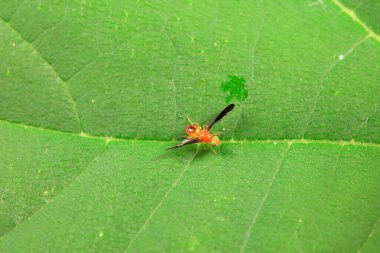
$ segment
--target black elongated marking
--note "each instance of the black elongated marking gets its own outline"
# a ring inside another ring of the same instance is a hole
[[[235,105],[236,104],[229,104],[226,108],[222,110],[220,114],[212,121],[208,124],[207,129],[210,130],[214,124],[221,120],[223,118],[230,112],[234,109]]]
[[[167,150],[181,147],[189,144],[197,143],[200,141],[197,139],[187,139],[183,140],[180,144],[177,145],[166,149]]]

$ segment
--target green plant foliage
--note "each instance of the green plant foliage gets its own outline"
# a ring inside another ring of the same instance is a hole
[[[343,5],[344,4],[364,21],[372,30],[378,34],[380,33],[380,15],[378,15],[378,11],[380,8],[380,3],[379,1],[369,0],[342,0]]]
[[[154,3],[135,1],[0,1],[0,252],[312,252],[377,252],[380,246],[380,41],[376,1],[331,0],[317,1],[162,1]],[[207,124],[230,102],[236,102],[236,109],[213,128],[215,132],[226,127],[217,156],[202,146],[192,145],[169,151],[164,150],[178,142],[189,115],[193,121]]]

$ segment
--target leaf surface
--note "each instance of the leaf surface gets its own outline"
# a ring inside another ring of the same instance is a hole
[[[207,1],[150,3],[138,1],[73,1],[69,3],[57,1],[1,1],[0,18],[0,252],[70,252],[75,251],[140,252],[376,252],[380,245],[380,111],[380,39],[377,26],[378,14],[371,9],[379,5],[374,1],[325,0],[284,2],[244,1],[219,2]],[[198,145],[190,145],[174,151],[166,151],[182,133],[188,114],[194,122],[208,123],[226,106],[226,100],[237,104],[235,110],[215,126],[214,132],[226,128],[218,156]]]

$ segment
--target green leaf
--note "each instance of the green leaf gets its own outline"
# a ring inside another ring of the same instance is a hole
[[[342,4],[341,8],[343,9],[347,8],[344,6],[348,6],[347,11],[353,11],[355,12],[350,15],[355,14],[367,24],[369,28],[373,30],[375,33],[379,34],[380,32],[380,17],[378,14],[377,9],[378,11],[380,7],[380,3],[379,1],[367,0],[360,1],[356,0],[342,0]],[[339,6],[339,2],[335,0],[335,1]]]
[[[326,0],[322,1],[199,1],[150,3],[138,1],[71,1],[3,1],[0,13],[0,252],[190,252],[377,252],[380,245],[380,64],[380,39],[375,1]],[[217,156],[202,146],[192,145],[169,151],[164,149],[179,142],[188,115],[194,121],[205,125],[226,106],[226,101],[236,103],[236,109],[214,127],[216,132],[226,127]]]

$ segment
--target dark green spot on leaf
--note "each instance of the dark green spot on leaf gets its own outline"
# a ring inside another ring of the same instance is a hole
[[[220,88],[222,91],[227,93],[226,102],[226,103],[230,103],[230,101],[234,98],[239,101],[244,101],[248,96],[248,91],[246,85],[246,81],[244,77],[232,76],[228,76],[229,80],[230,81],[224,82],[221,84]]]

